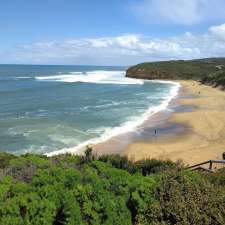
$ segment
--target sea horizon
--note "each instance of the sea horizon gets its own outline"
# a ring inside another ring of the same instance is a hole
[[[119,67],[127,69],[131,66],[132,66],[132,64],[130,65],[104,65],[98,64],[100,65],[96,64],[43,64],[27,63],[0,63],[0,66],[73,66],[90,67]]]

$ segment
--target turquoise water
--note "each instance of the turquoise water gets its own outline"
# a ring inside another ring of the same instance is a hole
[[[91,143],[95,143],[106,139],[114,135],[135,129],[148,116],[166,107],[170,99],[176,95],[178,88],[176,84],[172,83],[161,83],[125,78],[125,68],[117,67],[83,66],[56,66],[0,65],[0,149],[19,154],[27,152],[43,153],[47,153],[74,148]]]

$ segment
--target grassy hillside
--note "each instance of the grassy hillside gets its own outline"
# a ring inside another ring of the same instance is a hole
[[[142,63],[135,66],[130,67],[127,71],[127,76],[130,77],[149,79],[193,79],[200,80],[207,76],[223,71],[225,71],[225,58],[210,58],[212,59],[207,59],[189,60],[185,61],[183,60],[173,61],[151,62]],[[154,74],[159,74],[156,78]]]
[[[168,161],[146,160],[134,163],[121,156],[103,156],[96,159],[89,148],[83,157],[68,155],[61,155],[49,158],[39,155],[24,155],[19,157],[4,153],[0,153],[0,224],[9,225],[51,225],[73,224],[82,225],[98,225],[102,224],[111,225],[126,225],[137,224],[141,225],[154,224],[189,225],[187,224],[212,225],[225,224],[225,175],[224,171],[213,174],[203,174],[195,172],[185,171],[180,164]]]

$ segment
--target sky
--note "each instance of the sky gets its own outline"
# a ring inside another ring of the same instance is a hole
[[[87,65],[131,65],[145,61],[153,61],[177,59],[188,59],[212,57],[225,57],[225,0],[110,0],[6,0],[0,0],[0,64],[52,64]]]

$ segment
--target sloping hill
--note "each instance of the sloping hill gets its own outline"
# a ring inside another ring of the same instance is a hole
[[[163,61],[159,62],[147,62],[130,67],[127,71],[126,74],[127,77],[137,78],[144,79],[187,79],[202,80],[208,76],[212,76],[220,73],[225,72],[225,58],[206,58],[208,59],[186,60]]]

